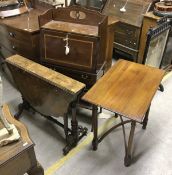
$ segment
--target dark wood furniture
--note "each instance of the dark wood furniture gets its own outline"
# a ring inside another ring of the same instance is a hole
[[[135,61],[137,61],[138,51],[139,53],[140,35],[142,26],[143,16],[150,8],[151,6],[152,0],[145,1],[139,0],[137,1],[133,0],[129,0],[126,4],[126,0],[107,0],[107,1],[102,12],[104,14],[115,17],[116,19],[120,21],[117,25],[115,29],[115,33],[114,44],[115,52],[134,60]],[[124,12],[120,11],[123,7],[127,10]]]
[[[153,97],[156,91],[157,90],[165,72],[162,70],[131,62],[123,60],[119,60],[91,89],[82,97],[82,99],[93,104],[93,109],[92,116],[94,136],[92,144],[95,151],[102,139],[114,129],[122,125],[124,135],[125,145],[125,157],[124,162],[125,166],[129,166],[131,163],[132,149],[131,151],[132,145],[136,123],[140,123],[143,124],[143,129],[145,129],[147,124],[150,105]],[[121,122],[110,129],[99,138],[97,134],[98,125],[97,110],[97,106],[99,106],[115,113],[121,118]],[[131,122],[131,128],[129,137],[128,144],[126,138],[124,125]],[[123,117],[128,118],[128,120],[123,120]]]
[[[28,10],[30,11],[26,13],[21,15],[8,18],[0,19],[0,48],[1,58],[5,59],[6,58],[10,56],[15,54],[19,54],[33,60],[37,62],[39,61],[40,54],[39,35],[39,31],[38,16],[51,7],[51,8],[53,7],[47,4],[46,6],[44,3],[39,3],[35,0],[33,4],[33,8]]]
[[[86,134],[87,130],[83,128],[78,129],[78,124],[76,116],[76,106],[81,95],[85,87],[85,84],[81,83],[66,76],[34,62],[23,57],[18,55],[14,55],[6,59],[6,62],[10,70],[14,80],[18,89],[21,93],[23,99],[23,103],[19,107],[19,113],[14,116],[18,117],[24,109],[28,109],[30,108],[42,115],[48,119],[55,122],[55,123],[64,128],[64,131],[66,139],[67,146],[63,150],[66,155],[70,149],[77,145],[78,141]],[[69,111],[72,111],[71,129],[68,128],[68,119]],[[59,117],[59,116],[63,117],[64,124],[58,122],[55,118]]]
[[[69,6],[71,7],[52,9],[48,10],[47,12],[39,16],[39,22],[41,29],[41,63],[54,69],[64,74],[82,82],[86,84],[88,88],[92,86],[96,81],[100,77],[103,75],[104,71],[108,69],[111,65],[112,61],[112,55],[113,41],[107,39],[111,36],[110,32],[113,27],[112,19],[108,30],[108,17],[96,11],[84,8],[80,6]],[[66,53],[66,47],[69,47],[69,53]]]
[[[132,0],[127,1],[125,0],[104,0],[100,2],[101,1],[94,0],[96,1],[90,0],[80,0],[76,2],[76,0],[72,0],[73,4],[78,4],[85,7],[90,9],[94,9],[99,11],[103,14],[107,15],[119,21],[114,29],[114,44],[113,42],[115,53],[120,55],[124,58],[133,59],[131,60],[137,61],[137,59],[139,51],[139,46],[141,42],[140,37],[141,30],[142,28],[142,24],[144,16],[143,15],[152,8],[153,4],[154,4],[152,0],[145,1],[139,0],[138,1]],[[125,12],[121,11],[121,10],[124,6]]]
[[[34,144],[30,138],[27,130],[25,126],[20,122],[14,119],[14,118],[11,114],[7,105],[5,104],[2,109],[5,116],[9,123],[14,124],[17,128],[19,132],[21,137],[19,141],[11,143],[11,144],[1,147],[0,148],[0,174],[3,175],[22,175],[27,172],[30,175],[44,175],[44,171],[40,164],[37,162],[34,150]],[[2,125],[0,121],[0,130],[2,127]]]

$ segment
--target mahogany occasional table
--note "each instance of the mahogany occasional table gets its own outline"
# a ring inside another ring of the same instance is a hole
[[[92,117],[92,122],[94,137],[92,142],[93,150],[97,149],[98,145],[103,139],[107,135],[114,129],[120,126],[122,126],[124,136],[125,148],[125,152],[124,165],[128,167],[131,163],[132,156],[131,155],[131,151],[133,140],[135,128],[137,122],[143,124],[143,129],[146,129],[148,119],[148,115],[151,102],[154,95],[157,90],[164,75],[164,71],[156,68],[150,67],[136,63],[123,60],[119,60],[91,89],[82,97],[82,99],[93,104]],[[98,106],[106,109],[113,112],[120,117],[121,122],[110,129],[99,138],[98,139],[97,131],[98,127],[97,108]],[[130,134],[128,140],[128,145],[127,143],[124,125],[131,122],[131,127]],[[123,120],[123,117],[127,118],[127,120]]]
[[[9,109],[7,105],[3,105],[3,113],[7,114],[5,116],[9,123],[14,124],[17,128],[19,132],[21,137],[19,141],[11,143],[8,145],[1,147],[0,148],[0,175],[22,175],[27,172],[28,174],[29,175],[44,175],[44,171],[40,164],[37,162],[34,150],[34,145],[32,141],[30,140],[26,127],[20,122],[15,119],[14,118],[10,113]],[[2,128],[2,124],[0,121],[0,129]]]

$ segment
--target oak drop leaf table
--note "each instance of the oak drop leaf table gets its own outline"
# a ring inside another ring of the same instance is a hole
[[[131,155],[131,151],[133,140],[135,128],[137,122],[143,124],[143,129],[147,129],[146,128],[150,106],[152,99],[160,84],[165,72],[162,70],[132,62],[123,60],[119,60],[86,94],[82,98],[82,99],[93,104],[92,117],[92,122],[94,137],[92,142],[93,150],[97,150],[98,145],[106,135],[107,135],[114,129],[120,126],[122,126],[124,136],[125,152],[124,165],[128,167],[131,163],[132,156]],[[97,132],[98,126],[97,108],[98,106],[106,109],[113,112],[120,117],[121,122],[110,129],[100,137],[98,138]],[[128,140],[128,145],[126,138],[124,125],[131,122],[131,127],[130,134]],[[127,118],[127,120],[123,120],[123,117]]]

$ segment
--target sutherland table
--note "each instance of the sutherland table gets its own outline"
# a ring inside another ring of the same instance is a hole
[[[155,93],[159,86],[164,74],[164,71],[136,63],[123,60],[119,60],[91,89],[82,97],[82,99],[89,102],[93,104],[92,117],[93,117],[92,122],[94,137],[92,142],[93,150],[97,149],[98,145],[106,135],[110,133],[114,129],[122,125],[123,130],[125,146],[125,152],[124,165],[128,167],[131,163],[131,151],[133,140],[136,122],[143,124],[143,129],[145,129],[147,124],[148,119],[148,115],[151,101]],[[121,122],[110,129],[99,138],[98,139],[97,132],[98,127],[97,110],[98,105],[99,106],[113,112],[120,117]],[[129,137],[127,145],[124,124],[131,123],[131,128]],[[123,120],[123,117],[129,118],[127,120]]]

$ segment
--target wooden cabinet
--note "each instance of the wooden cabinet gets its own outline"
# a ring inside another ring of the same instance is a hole
[[[143,16],[150,8],[150,7],[152,0],[144,1],[140,0],[136,1],[135,0],[131,0],[127,2],[126,0],[107,0],[107,1],[103,10],[102,13],[114,17],[120,21],[117,25],[115,29],[114,47],[116,52],[122,53],[127,55],[135,61],[137,61],[138,52],[139,52],[140,35],[142,26]],[[125,7],[126,12],[121,12],[123,11],[119,10]]]
[[[80,70],[91,71],[96,68],[96,60],[98,60],[100,56],[100,55],[97,51],[97,50],[99,46],[99,41],[100,41],[98,37],[86,36],[83,35],[66,32],[53,31],[45,29],[41,31],[42,54],[41,59],[42,57],[42,61],[50,63],[51,62],[52,64],[59,65]],[[69,47],[70,50],[68,55],[65,54],[65,49],[66,41],[65,41],[68,37]],[[72,25],[70,29],[74,28],[78,26]],[[61,25],[63,25],[62,22]]]
[[[39,32],[38,15],[42,14],[44,11],[48,9],[47,7],[43,7],[37,4],[29,13],[26,13],[19,16],[16,16],[8,18],[0,19],[0,50],[3,58],[5,58],[11,55],[15,54],[19,54],[33,60],[37,62],[39,61],[40,54],[39,39]]]
[[[111,36],[110,32],[113,27],[113,23],[112,21],[108,28],[108,17],[96,11],[89,10],[79,6],[69,6],[71,7],[53,9],[49,10],[45,13],[39,17],[39,21],[41,29],[41,62],[46,65],[64,74],[82,82],[86,84],[88,88],[92,86],[97,80],[97,79],[103,75],[103,71],[107,70],[111,66],[113,41],[112,40],[108,40]]]

